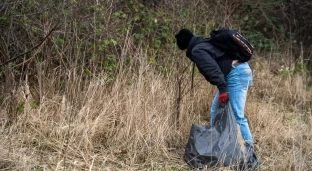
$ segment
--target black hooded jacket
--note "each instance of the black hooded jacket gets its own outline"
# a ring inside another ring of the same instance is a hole
[[[226,77],[231,70],[232,66],[232,61],[234,60],[227,57],[226,58],[225,52],[219,49],[208,42],[205,38],[198,36],[193,36],[187,48],[186,56],[195,63],[197,67],[200,72],[205,78],[206,80],[212,84],[217,86],[220,94],[225,93],[223,92],[228,92],[228,88],[226,82]]]

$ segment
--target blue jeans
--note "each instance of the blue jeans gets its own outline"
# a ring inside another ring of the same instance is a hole
[[[251,145],[253,146],[253,142],[247,119],[244,116],[244,111],[247,93],[247,91],[252,82],[252,72],[247,62],[244,62],[239,65],[235,68],[233,68],[231,72],[227,75],[226,80],[229,90],[229,98],[236,120],[237,123],[239,124],[243,139]],[[211,117],[210,124],[212,124],[213,118],[214,120],[217,111],[218,105],[219,92],[217,92],[212,103],[211,110]]]

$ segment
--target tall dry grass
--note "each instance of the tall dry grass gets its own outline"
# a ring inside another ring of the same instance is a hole
[[[191,91],[191,70],[190,66],[184,73],[174,73],[166,75],[157,72],[154,65],[148,62],[145,51],[139,48],[130,51],[133,56],[132,63],[126,68],[121,68],[114,82],[108,82],[105,74],[91,77],[88,82],[79,71],[74,68],[61,75],[67,79],[67,84],[60,90],[58,79],[60,75],[56,68],[52,73],[39,72],[37,87],[33,87],[40,93],[40,106],[31,106],[32,97],[28,80],[16,90],[16,98],[24,101],[24,112],[17,114],[15,122],[8,123],[8,114],[6,109],[1,109],[0,169],[5,170],[190,170],[182,159],[189,132],[192,123],[203,124],[209,124],[209,108],[216,89],[204,80],[200,74],[195,74],[195,87]],[[296,74],[292,76],[283,77],[275,71],[280,68],[274,65],[278,63],[270,60],[263,60],[263,56],[256,56],[250,63],[254,73],[254,82],[249,91],[246,107],[246,113],[255,141],[255,149],[261,163],[262,170],[281,171],[279,170],[300,171],[308,170],[312,167],[311,114],[311,92],[306,90],[305,83],[309,78],[305,75]],[[40,72],[47,64],[43,62],[36,67]],[[182,89],[179,96],[179,87]]]
[[[203,33],[207,35],[212,28],[219,26],[238,27],[240,21],[233,17],[243,1],[171,1],[143,1],[155,3],[155,9],[151,10],[163,15],[143,19],[148,13],[141,14],[141,23],[132,22],[137,13],[126,13],[129,17],[121,18],[114,15],[126,6],[119,1],[111,0],[101,0],[93,2],[58,1],[29,1],[4,2],[1,9],[3,33],[0,46],[1,54],[10,56],[1,56],[1,64],[35,46],[53,27],[57,20],[61,20],[59,28],[38,48],[16,61],[16,66],[7,65],[1,77],[5,83],[1,84],[0,135],[0,170],[170,170],[190,170],[182,159],[189,132],[192,123],[209,124],[209,110],[216,88],[207,83],[200,74],[195,73],[194,89],[191,89],[191,67],[186,67],[190,62],[175,49],[173,36],[175,32],[183,26],[188,27],[198,34]],[[262,170],[278,171],[282,170],[307,171],[312,167],[311,114],[311,92],[306,85],[311,79],[309,75],[297,73],[283,77],[279,72],[281,62],[293,69],[296,64],[293,55],[287,49],[274,53],[256,55],[250,63],[254,73],[253,85],[248,92],[248,98],[245,111],[254,137],[256,152],[260,160]],[[115,55],[115,59],[125,59],[130,55],[130,64],[121,65],[115,81],[108,81],[111,76],[106,73],[95,73],[100,70],[98,64],[107,62],[108,55]],[[147,42],[143,39],[135,46],[133,36],[137,33],[143,33],[144,24],[157,21],[159,26],[150,26],[151,30],[147,35],[146,40],[165,39],[163,49],[146,50],[154,46],[151,42]],[[154,63],[149,62],[149,58],[156,58],[167,67],[168,73],[162,74]],[[119,43],[108,44],[103,52],[97,46],[105,41],[114,40]],[[155,36],[162,26],[167,26],[167,36]],[[41,18],[36,15],[44,12],[48,10]],[[130,27],[127,32],[117,30]],[[139,8],[135,5],[129,7],[133,10]],[[91,75],[87,75],[83,69],[90,71]],[[17,108],[24,109],[16,113]],[[6,17],[9,24],[5,25]],[[93,59],[94,54],[99,56]]]

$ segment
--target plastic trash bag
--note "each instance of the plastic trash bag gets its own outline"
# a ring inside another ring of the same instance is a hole
[[[231,107],[230,102],[226,102],[219,105],[216,116],[214,120],[212,125],[204,126],[193,124],[191,128],[190,133],[189,139],[185,149],[185,153],[184,158],[186,162],[190,167],[199,169],[207,167],[210,168],[215,168],[231,166],[233,168],[240,171],[251,170],[256,170],[259,166],[258,160],[253,150],[254,149],[244,142],[241,136],[240,130],[236,122],[234,114]]]

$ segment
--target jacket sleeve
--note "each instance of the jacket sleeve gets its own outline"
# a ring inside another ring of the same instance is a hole
[[[219,67],[217,63],[212,57],[213,53],[206,49],[207,48],[202,48],[199,46],[200,47],[195,47],[192,51],[192,56],[193,60],[197,66],[202,75],[206,78],[206,80],[212,84],[217,86],[218,89],[220,94],[225,93],[223,92],[228,92],[228,88],[226,83],[224,75]]]

